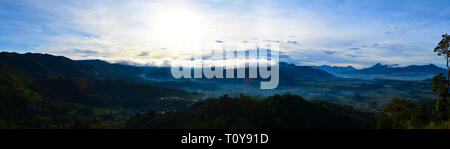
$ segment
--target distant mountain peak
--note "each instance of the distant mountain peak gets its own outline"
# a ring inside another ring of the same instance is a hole
[[[396,68],[403,67],[398,64],[388,64],[387,67],[392,68]]]
[[[430,64],[426,66],[430,67],[439,68],[440,68],[440,67],[433,64]]]
[[[380,63],[376,63],[376,64],[372,66],[372,68],[379,67],[383,67],[384,65]]]
[[[433,64],[423,65],[414,65],[402,66],[398,64],[384,64],[378,63],[373,66],[368,68],[363,69],[349,72],[344,72],[347,74],[370,75],[378,75],[377,77],[395,77],[422,78],[426,77],[428,78],[441,72],[442,72],[446,73],[446,69],[437,66]],[[370,76],[365,77],[370,78]]]
[[[442,69],[442,68],[433,64],[423,65],[411,65],[403,66],[399,64],[385,64],[377,63],[371,67],[365,69],[378,68],[402,68],[415,67],[432,68],[437,68]]]
[[[280,67],[281,66],[283,65],[290,66],[298,66],[292,63],[283,62],[279,62]]]
[[[330,73],[337,73],[351,71],[357,70],[357,69],[350,65],[344,67],[338,66],[320,65],[322,66],[311,66],[316,69],[320,69]]]
[[[402,66],[398,64],[386,64],[376,63],[376,64],[369,68],[378,68],[382,67],[389,68],[399,68],[404,67],[406,66]]]

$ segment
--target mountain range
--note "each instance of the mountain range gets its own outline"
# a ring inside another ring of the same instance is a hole
[[[319,125],[323,128],[335,128],[360,127],[365,120],[371,121],[371,116],[352,110],[352,108],[320,101],[311,102],[300,97],[288,95],[283,96],[275,95],[289,92],[315,99],[324,99],[330,101],[340,101],[340,97],[359,103],[376,98],[389,98],[384,92],[395,96],[399,95],[417,98],[429,99],[429,93],[424,90],[431,92],[430,81],[406,81],[384,80],[380,84],[375,81],[352,81],[355,79],[345,79],[339,76],[358,72],[367,73],[367,76],[376,76],[378,71],[388,74],[404,74],[409,71],[418,74],[442,71],[433,65],[401,67],[390,65],[376,65],[370,68],[333,74],[308,66],[301,66],[280,62],[280,89],[264,91],[252,86],[259,79],[172,79],[169,67],[140,67],[109,63],[99,60],[83,60],[77,61],[64,57],[45,54],[28,53],[24,54],[1,52],[0,60],[0,128],[120,128],[136,126],[138,128],[226,128],[233,126],[247,128],[259,127],[294,128],[314,128]],[[229,98],[229,97],[207,99],[209,94],[222,96],[229,93],[246,94],[253,93],[252,97]],[[135,114],[148,111],[154,111],[146,114]],[[124,124],[124,120],[129,120],[128,124]],[[236,110],[241,112],[228,113]],[[207,88],[210,92],[202,90]]]
[[[154,79],[171,78],[170,67],[145,67],[117,64],[113,64],[99,60],[80,60],[76,61],[60,56],[54,56],[46,54],[37,54],[29,53],[23,54],[3,52],[0,55],[0,60],[13,66],[26,73],[26,75],[35,78],[39,78],[63,76],[90,78],[124,78],[134,80],[137,78],[136,76],[144,74],[146,78]],[[298,66],[280,61],[280,78],[298,80],[324,80],[337,78],[335,76],[324,71],[307,66]],[[247,74],[248,72],[248,66],[247,68]]]
[[[437,66],[433,64],[425,65],[417,65],[401,66],[397,64],[384,64],[378,63],[370,67],[361,69],[357,69],[351,66],[343,67],[323,65],[319,66],[312,66],[313,68],[323,70],[338,77],[347,78],[368,80],[379,79],[385,79],[406,80],[422,80],[429,79],[441,72],[447,75],[447,70],[443,68]]]
[[[314,128],[318,126],[325,128],[360,128],[365,120],[372,120],[370,115],[355,111],[348,107],[338,105],[313,103],[296,96],[276,96],[260,101],[253,99],[211,99],[204,101],[197,97],[198,94],[180,89],[164,87],[165,83],[148,82],[142,75],[150,72],[168,68],[138,67],[112,64],[97,60],[90,60],[76,61],[63,57],[44,54],[22,54],[1,52],[0,57],[0,128],[135,128],[135,126],[142,126],[147,127],[149,123],[154,126],[149,128],[171,127],[196,128],[210,128],[259,127],[271,127]],[[323,71],[309,67],[282,63],[280,68],[282,76],[295,80],[310,79],[317,79],[313,77],[299,77],[294,74],[302,74],[325,78],[337,78],[332,75]],[[147,112],[160,114],[169,113],[157,119],[148,120],[140,118],[141,113]],[[219,83],[210,80],[221,87],[225,81]],[[237,109],[245,113],[237,112],[227,113]],[[185,81],[186,85],[191,86],[191,82]],[[247,115],[253,115],[255,118],[248,118]],[[243,125],[227,125],[232,123]],[[177,123],[164,124],[172,121]],[[330,120],[337,123],[329,123]]]
[[[344,72],[353,71],[357,70],[357,69],[351,66],[344,67],[334,66],[322,65],[320,66],[312,66],[313,68],[323,70],[330,73],[337,73]]]
[[[425,65],[420,65],[400,66],[397,64],[390,64],[392,65],[386,64],[382,64],[378,63],[373,66],[368,68],[360,69],[362,70],[345,71],[342,73],[355,74],[437,74],[441,72],[446,72],[446,70],[433,64]]]
[[[431,78],[437,74],[443,72],[441,73],[447,74],[447,70],[443,68],[437,66],[433,64],[425,65],[418,65],[400,66],[396,64],[383,64],[377,63],[371,67],[358,70],[348,71],[344,71],[337,73],[333,73],[336,75],[342,77],[348,78],[371,79],[386,79],[409,80],[422,80]]]
[[[167,110],[185,108],[192,104],[197,94],[180,89],[176,89],[119,79],[118,78],[124,76],[126,69],[134,69],[134,67],[129,66],[107,65],[110,66],[95,71],[101,72],[111,72],[106,75],[98,75],[90,71],[87,65],[71,60],[67,58],[43,54],[22,54],[1,52],[0,55],[0,128],[105,128],[116,124],[117,116],[110,117],[112,113],[141,110]],[[108,78],[102,76],[119,76],[116,78]],[[112,69],[123,70],[115,73]],[[109,114],[110,116],[104,118],[105,114]]]
[[[63,76],[68,77],[75,77],[91,79],[107,78],[110,79],[123,79],[136,82],[179,82],[208,82],[221,80],[222,81],[226,80],[227,83],[241,83],[250,79],[215,79],[211,80],[205,79],[198,80],[186,79],[175,79],[171,76],[170,67],[134,66],[119,64],[113,64],[99,60],[72,60],[68,58],[60,56],[55,56],[47,54],[37,54],[29,53],[23,54],[3,52],[0,55],[0,60],[12,66],[19,71],[23,72],[27,77],[36,78],[47,78]],[[289,64],[284,62],[280,62],[280,79],[281,83],[285,82],[300,81],[321,81],[334,80],[344,78],[371,79],[409,79],[416,80],[429,79],[440,72],[446,72],[446,70],[437,66],[432,64],[426,65],[413,65],[402,67],[395,65],[385,65],[378,63],[371,67],[358,70],[351,66],[341,67],[324,65],[320,66],[297,66],[293,64]],[[183,87],[178,84],[173,86]],[[248,74],[248,66],[246,71]]]

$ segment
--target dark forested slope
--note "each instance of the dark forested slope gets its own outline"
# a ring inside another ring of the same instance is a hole
[[[305,100],[299,96],[287,94],[282,96],[278,95],[272,96],[262,100],[255,100],[245,96],[237,98],[231,98],[226,96],[215,99],[210,99],[199,103],[188,109],[174,112],[159,113],[151,112],[145,114],[133,116],[128,123],[128,128],[360,128],[373,126],[373,115],[366,113],[356,111],[349,107],[329,103],[321,101],[316,101],[310,102]]]

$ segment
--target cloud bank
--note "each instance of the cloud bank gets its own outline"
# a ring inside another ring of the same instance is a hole
[[[100,58],[105,59],[126,59],[137,63],[144,62],[163,64],[169,60],[182,60],[187,58],[179,53],[187,49],[202,49],[205,44],[245,43],[251,41],[280,41],[281,51],[285,52],[282,60],[301,65],[352,65],[356,67],[366,67],[379,62],[405,65],[434,63],[442,66],[441,59],[431,51],[440,39],[440,35],[450,31],[449,1],[393,1],[384,0],[370,1],[348,0],[305,1],[245,0],[232,1],[218,0],[207,1],[203,0],[148,1],[134,0],[75,1],[45,0],[38,1],[30,0],[0,0],[0,50],[23,52],[40,52],[61,55],[76,59]]]

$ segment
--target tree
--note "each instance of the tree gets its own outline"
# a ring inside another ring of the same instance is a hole
[[[380,117],[378,117],[379,123],[378,121],[378,126],[381,128],[386,128],[387,123],[392,123],[390,128],[404,128],[407,123],[407,121],[411,119],[413,115],[412,114],[414,113],[415,103],[410,99],[406,99],[398,98],[394,97],[390,102],[383,107],[382,111],[387,113],[386,114],[388,115],[380,115]],[[383,123],[379,122],[381,121],[385,121]]]
[[[437,44],[439,45],[435,47],[434,52],[437,52],[438,57],[443,55],[445,57],[447,70],[447,80],[449,80],[450,80],[450,70],[449,63],[450,53],[449,49],[450,45],[450,36],[447,34],[442,35],[442,37],[443,39]],[[448,91],[450,84],[450,82],[448,81],[447,81],[446,86],[446,90]]]
[[[447,33],[441,36],[443,39],[437,44],[439,45],[435,47],[434,52],[437,52],[438,57],[439,56],[444,56],[446,61],[447,72],[447,76],[445,79],[444,77],[442,73],[441,73],[437,75],[433,78],[433,92],[438,93],[439,97],[440,97],[437,101],[435,105],[435,110],[433,111],[435,116],[438,120],[443,120],[447,119],[448,107],[447,102],[448,92],[450,85],[450,70],[449,63],[450,53],[449,49],[450,45],[450,37]]]
[[[438,94],[439,97],[445,98],[447,94],[446,87],[447,82],[448,82],[445,77],[444,77],[442,72],[432,78],[432,84],[433,88],[432,91],[437,94]]]

